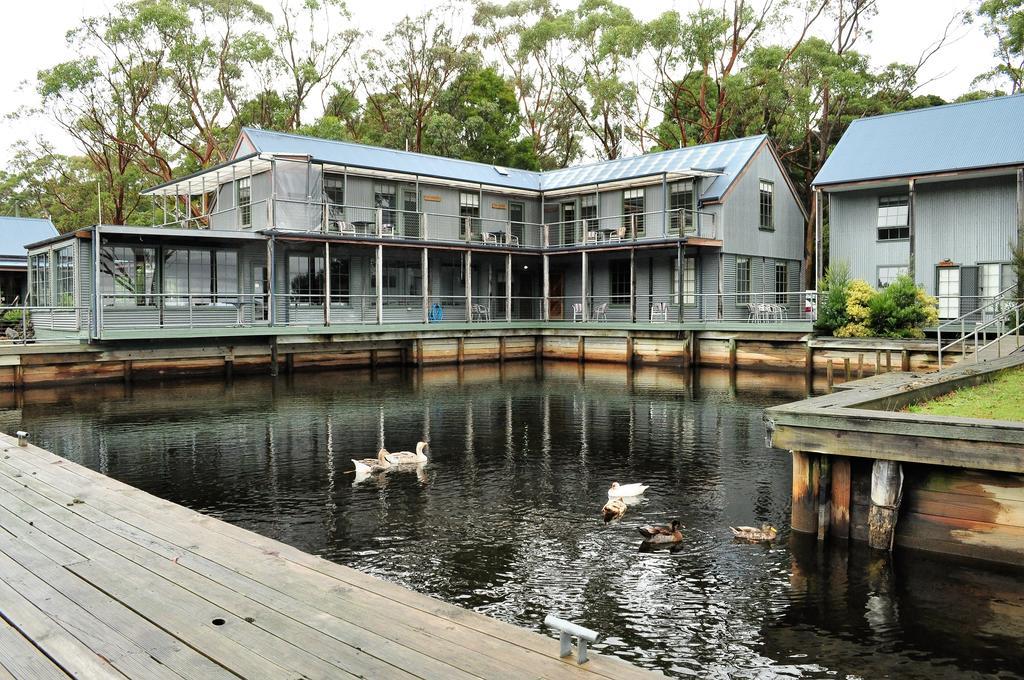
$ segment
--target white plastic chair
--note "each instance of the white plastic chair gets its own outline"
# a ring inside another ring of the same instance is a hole
[[[578,321],[576,320],[583,321],[583,308],[581,303],[574,303],[571,305],[572,317],[573,322]]]
[[[390,224],[382,224],[380,230],[380,236],[385,237],[394,237],[394,225]]]
[[[472,304],[472,316],[474,320],[490,321],[489,313],[488,309],[484,306],[479,304]]]
[[[351,222],[341,221],[339,225],[340,231],[341,234],[355,235],[356,231],[355,225]]]
[[[519,246],[520,242],[518,236],[517,236],[513,234],[509,236],[509,243],[510,245]]]
[[[652,304],[650,315],[651,322],[653,322],[658,320],[667,322],[668,318],[668,303],[664,302],[656,302]]]
[[[594,319],[597,321],[608,321],[608,312],[609,304],[605,302],[598,305],[594,308]]]

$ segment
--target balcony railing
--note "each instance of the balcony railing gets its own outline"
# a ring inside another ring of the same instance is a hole
[[[331,233],[356,238],[394,239],[533,248],[597,245],[694,237],[720,239],[714,213],[684,209],[653,211],[594,217],[544,224],[470,215],[294,200],[276,198],[203,214],[175,217],[155,227],[239,230],[259,230],[270,227],[287,231]]]

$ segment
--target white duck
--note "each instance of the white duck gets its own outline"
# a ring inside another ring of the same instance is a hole
[[[428,462],[428,457],[424,454],[424,450],[428,448],[428,444],[422,441],[417,444],[415,453],[408,451],[403,451],[392,453],[384,452],[384,459],[391,465],[417,465]]]
[[[635,497],[643,495],[650,486],[639,483],[620,484],[615,480],[608,490],[608,498],[626,498]]]
[[[387,450],[382,448],[378,453],[376,458],[358,459],[352,459],[357,477],[383,472],[394,465],[387,458],[388,454]]]

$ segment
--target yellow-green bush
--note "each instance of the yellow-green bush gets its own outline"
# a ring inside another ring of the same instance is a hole
[[[850,282],[847,292],[846,305],[846,309],[848,320],[850,324],[862,324],[866,322],[870,313],[869,304],[871,299],[876,295],[876,291],[865,281],[861,279],[855,279]]]
[[[871,337],[876,334],[864,323],[849,323],[838,329],[834,333],[835,337],[851,338],[854,337]]]

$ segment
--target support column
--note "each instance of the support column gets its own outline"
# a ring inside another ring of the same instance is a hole
[[[916,273],[916,214],[915,205],[916,185],[914,179],[910,179],[908,187],[908,218],[909,236],[908,243],[909,247],[908,270],[908,274],[913,281],[917,282]]]
[[[903,475],[900,463],[890,460],[874,460],[871,481],[871,503],[868,520],[869,545],[875,549],[892,551],[895,529],[902,491]]]
[[[582,321],[585,322],[588,320],[588,282],[589,278],[588,265],[588,255],[586,251],[581,252],[581,294],[582,316]]]
[[[851,475],[851,464],[849,458],[836,456],[832,462],[831,471],[831,484],[830,533],[835,539],[848,540],[850,527]]]
[[[630,284],[629,307],[629,315],[631,323],[636,323],[636,278],[635,255],[635,248],[631,248],[629,261],[630,271]]]
[[[512,266],[512,256],[509,252],[506,261],[506,321],[511,323],[512,317],[512,277],[513,273]]]
[[[272,236],[267,243],[267,269],[268,275],[267,300],[269,325],[273,327],[276,323],[276,269],[275,265],[276,257],[276,239]]]
[[[1024,246],[1024,168],[1019,168],[1017,172],[1017,246],[1020,247]],[[1024,297],[1024,279],[1018,279],[1017,284],[1017,298]]]
[[[422,248],[421,261],[421,280],[422,308],[423,324],[429,323],[429,255],[428,248]]]
[[[464,271],[465,287],[466,307],[467,321],[472,321],[472,251],[466,250],[464,257]]]
[[[819,462],[818,455],[800,451],[792,451],[792,499],[791,522],[792,529],[803,533],[816,534],[818,526],[818,514],[817,509],[819,473]]]
[[[375,261],[376,293],[376,321],[378,325],[382,325],[383,321],[383,262],[383,245],[378,243]]]
[[[541,318],[545,321],[550,321],[550,281],[549,256],[545,253],[542,257],[543,281],[543,289],[542,294],[543,298],[542,303]]]
[[[825,540],[828,534],[829,528],[831,521],[831,456],[825,455],[821,455],[819,465],[818,521],[817,534],[818,540]]]
[[[330,246],[329,241],[325,241],[325,254],[324,303],[324,322],[325,326],[330,326],[331,322],[331,318],[330,314],[331,308],[331,269]]]
[[[685,265],[683,243],[681,241],[677,243],[677,255],[676,290],[677,296],[676,298],[678,323],[682,323],[684,319],[684,295],[683,286]],[[697,278],[695,271],[695,287]]]
[[[813,195],[813,205],[815,225],[815,234],[814,271],[815,278],[814,285],[823,278],[823,272],[824,266],[822,254],[823,210],[822,191],[816,188]]]

